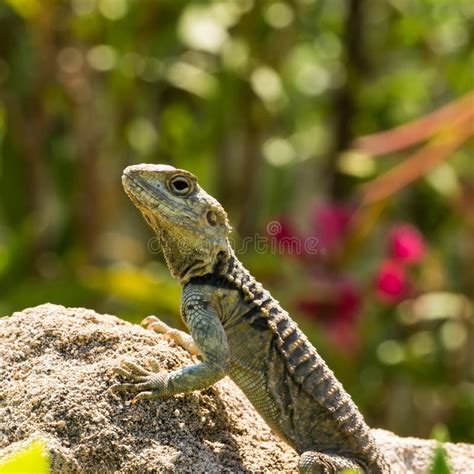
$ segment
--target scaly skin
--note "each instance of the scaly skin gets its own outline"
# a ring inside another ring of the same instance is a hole
[[[390,469],[376,445],[369,428],[352,400],[297,325],[264,288],[247,271],[233,253],[228,240],[230,229],[226,213],[217,201],[200,188],[191,173],[164,165],[135,165],[124,170],[123,182],[126,192],[157,234],[171,274],[178,277],[183,287],[181,313],[192,336],[171,328],[152,315],[144,320],[144,326],[171,337],[193,354],[199,354],[203,362],[170,373],[162,372],[153,361],[149,370],[130,362],[123,362],[116,372],[128,381],[111,387],[112,391],[130,390],[138,392],[133,401],[183,393],[206,388],[227,375],[239,386],[271,428],[301,455],[299,465],[300,472],[333,473],[349,468],[372,473],[389,473]]]

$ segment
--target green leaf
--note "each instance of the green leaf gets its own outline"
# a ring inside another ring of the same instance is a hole
[[[448,459],[447,454],[443,446],[439,444],[434,451],[432,463],[428,474],[451,474],[451,470],[448,463]]]
[[[23,449],[21,449],[8,458],[7,460],[0,464],[0,474],[50,474],[49,463],[46,446],[43,442],[38,440],[39,441],[33,441],[30,445]]]
[[[7,5],[8,4],[21,16],[28,19],[37,16],[41,8],[41,3],[37,0],[6,0]]]
[[[446,425],[442,423],[438,423],[433,427],[430,438],[434,439],[440,443],[448,442],[450,439],[450,434],[448,429]],[[449,306],[453,306],[452,302]],[[438,308],[441,304],[437,304]]]

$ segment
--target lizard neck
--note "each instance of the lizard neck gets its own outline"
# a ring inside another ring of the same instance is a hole
[[[167,255],[165,246],[164,248],[165,257],[169,268],[174,276],[178,277],[182,286],[184,286],[192,280],[205,279],[214,276],[226,276],[226,272],[229,266],[233,266],[233,262],[237,262],[243,269],[242,265],[235,256],[228,239],[225,246],[219,247],[213,247],[210,251],[207,247],[200,253],[198,249],[193,249],[193,259],[192,264],[189,264],[189,258],[178,267],[175,262],[170,263],[171,259]],[[168,252],[173,258],[178,252]]]

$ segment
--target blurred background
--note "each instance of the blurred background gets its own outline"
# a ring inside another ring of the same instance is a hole
[[[92,308],[136,322],[152,312],[179,328],[179,283],[171,278],[148,228],[121,188],[121,172],[126,165],[143,162],[166,163],[195,172],[202,186],[220,200],[230,214],[238,257],[293,315],[344,384],[371,423],[403,435],[440,436],[474,443],[474,338],[473,315],[474,283],[474,27],[474,3],[470,0],[312,0],[270,1],[6,0],[0,3],[0,315],[47,302]],[[278,245],[264,251],[252,244],[258,235]],[[310,251],[293,248],[291,242],[309,240],[318,244]]]

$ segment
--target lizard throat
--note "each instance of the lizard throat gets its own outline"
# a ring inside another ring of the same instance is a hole
[[[227,265],[227,261],[229,257],[224,250],[219,250],[206,262],[205,260],[196,262],[183,270],[182,274],[178,276],[181,284],[184,285],[188,283],[191,279],[215,273],[219,273],[221,269]]]

